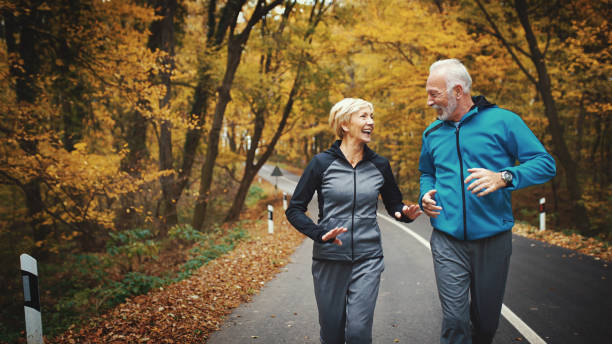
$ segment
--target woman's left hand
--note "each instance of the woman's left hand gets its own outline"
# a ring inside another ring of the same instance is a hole
[[[416,219],[421,213],[422,215],[422,211],[418,205],[412,205],[408,206],[404,205],[402,212],[403,214],[412,220]],[[395,217],[398,219],[402,218],[400,212],[395,212]]]

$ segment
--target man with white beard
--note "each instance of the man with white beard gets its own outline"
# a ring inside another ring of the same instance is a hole
[[[550,180],[556,173],[555,161],[519,116],[488,102],[483,96],[471,97],[470,92],[472,80],[464,65],[456,59],[436,61],[431,65],[426,87],[428,97],[427,105],[437,110],[438,119],[425,130],[422,137],[422,148],[419,161],[420,179],[420,206],[430,218],[433,230],[430,242],[438,291],[443,313],[441,343],[491,343],[498,325],[512,248],[511,230],[514,224],[511,203],[511,191]]]

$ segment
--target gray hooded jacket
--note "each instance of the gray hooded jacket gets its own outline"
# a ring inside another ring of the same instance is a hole
[[[383,256],[380,231],[377,221],[378,196],[381,195],[387,212],[395,219],[394,213],[403,209],[402,196],[393,176],[388,160],[365,146],[363,159],[353,168],[340,150],[340,139],[326,151],[316,155],[305,169],[295,189],[286,213],[287,218],[294,227],[315,241],[313,248],[313,258],[316,259],[354,262]],[[338,246],[331,240],[324,242],[321,237],[327,232],[337,227],[346,227],[348,231],[337,236],[344,245]],[[316,225],[305,213],[315,191],[317,192],[319,215]],[[398,221],[411,222],[412,220],[403,215]]]

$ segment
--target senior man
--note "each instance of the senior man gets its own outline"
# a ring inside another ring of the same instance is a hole
[[[419,161],[420,179],[420,205],[429,218],[434,229],[430,241],[439,296],[443,312],[441,343],[491,343],[498,326],[512,248],[511,230],[514,224],[511,202],[511,191],[550,180],[556,174],[555,161],[518,115],[489,103],[483,96],[471,97],[471,77],[463,64],[455,59],[439,60],[431,65],[426,87],[429,106],[437,110],[438,119],[426,128],[422,136],[422,148]]]

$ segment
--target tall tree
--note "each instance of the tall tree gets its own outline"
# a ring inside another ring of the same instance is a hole
[[[101,233],[100,229],[111,227],[109,206],[118,195],[116,187],[123,187],[121,174],[116,171],[115,159],[118,155],[108,146],[112,120],[111,113],[106,106],[113,101],[113,94],[120,93],[118,84],[131,73],[140,73],[138,68],[126,68],[126,61],[141,52],[138,43],[142,36],[134,27],[148,21],[142,19],[150,15],[146,10],[129,3],[73,2],[51,5],[41,1],[19,1],[10,4],[0,3],[2,15],[2,31],[8,54],[3,54],[9,77],[3,81],[1,108],[2,122],[0,183],[17,186],[22,189],[37,247],[43,246],[51,236],[58,238],[67,232],[76,233],[84,247],[93,247],[97,242],[94,237]],[[100,159],[98,153],[107,148],[107,159]],[[142,65],[147,65],[147,57],[140,55]],[[122,57],[118,58],[117,49],[123,49]],[[126,42],[132,43],[131,47],[126,48]]]
[[[41,9],[37,6],[30,7],[22,1],[16,4],[14,10],[8,7],[2,8],[2,16],[4,25],[3,30],[8,53],[15,57],[9,68],[11,77],[15,80],[14,86],[16,95],[16,101],[26,106],[33,106],[39,98],[41,90],[37,80],[39,76],[42,62],[40,58],[48,47],[44,45],[49,43],[47,39],[41,39],[40,33],[48,30],[50,11]],[[12,181],[21,188],[25,196],[32,235],[35,241],[43,240],[49,229],[45,227],[40,227],[42,220],[39,215],[45,208],[41,193],[41,179],[35,175],[24,180],[20,180],[3,172],[3,176],[9,181]],[[39,153],[39,141],[24,135],[18,139],[19,146],[27,156],[32,157]],[[33,123],[29,123],[21,130],[34,134],[36,130]],[[8,135],[15,134],[13,129],[5,127],[1,130]]]
[[[222,23],[224,18],[230,19],[224,22],[226,26],[221,30],[215,32],[220,41],[228,29],[227,58],[225,72],[221,84],[218,89],[218,97],[213,117],[212,125],[208,137],[206,156],[201,173],[199,194],[196,203],[192,226],[200,231],[204,222],[213,175],[213,169],[218,153],[219,139],[226,108],[231,99],[230,93],[236,72],[240,63],[240,59],[245,48],[251,32],[255,25],[274,8],[280,4],[283,0],[274,0],[268,4],[265,0],[258,0],[255,4],[249,19],[245,21],[242,31],[236,32],[239,14],[246,12],[243,8],[247,0],[229,0],[222,14]]]
[[[503,22],[495,20],[480,0],[475,0],[488,25],[485,31],[497,38],[507,50],[514,62],[527,78],[535,87],[544,105],[546,117],[549,123],[549,130],[552,137],[553,151],[565,171],[565,183],[571,198],[575,202],[572,208],[574,226],[587,233],[590,229],[589,216],[583,201],[582,183],[578,176],[577,165],[566,143],[565,130],[561,122],[555,98],[553,92],[552,84],[547,64],[546,52],[541,50],[541,46],[547,48],[553,38],[552,25],[547,25],[539,33],[542,38],[540,42],[530,17],[530,8],[525,0],[515,0],[512,6],[513,13],[509,12],[510,7],[505,8],[507,14],[511,14],[505,18],[516,18],[523,31],[524,42],[508,38],[498,26]],[[531,15],[539,15],[538,19],[546,21],[553,20],[549,13],[559,13],[562,2],[545,2],[535,1],[531,6]],[[519,56],[520,55],[526,57],[535,69],[535,75]],[[521,48],[526,44],[528,51]]]
[[[164,86],[164,91],[159,101],[159,107],[162,111],[169,110],[172,91],[171,77],[175,68],[174,58],[175,54],[176,38],[175,28],[178,24],[177,15],[179,5],[176,0],[155,0],[152,5],[160,19],[151,23],[151,36],[149,42],[149,49],[162,52],[158,58],[160,84]],[[165,173],[160,176],[160,181],[162,192],[161,202],[162,206],[161,215],[157,215],[161,219],[159,235],[165,236],[169,228],[178,223],[177,210],[177,185],[174,173]],[[159,122],[158,146],[159,150],[159,171],[174,171],[174,161],[172,151],[172,122],[162,116]]]
[[[306,27],[299,30],[300,34],[298,40],[301,44],[297,50],[281,43],[290,39],[282,39],[287,25],[295,25],[300,21],[296,18],[289,24],[289,18],[297,3],[296,1],[287,1],[282,15],[275,30],[268,29],[267,21],[263,21],[261,26],[263,41],[272,40],[271,48],[266,49],[261,56],[259,72],[261,80],[267,80],[271,83],[255,84],[255,88],[250,95],[245,95],[250,105],[250,109],[254,116],[250,147],[247,150],[243,173],[237,192],[233,200],[232,205],[227,213],[225,220],[230,221],[237,219],[244,204],[250,185],[260,169],[268,160],[273,153],[277,143],[284,131],[298,94],[301,90],[308,63],[313,61],[308,55],[316,28],[322,20],[324,15],[334,3],[315,0],[304,12],[309,13],[306,23]],[[280,119],[272,133],[272,137],[266,140],[266,146],[262,145],[264,137],[263,133],[267,122],[275,123],[277,121],[269,121],[271,112],[276,110],[275,101],[280,97],[273,84],[282,78],[279,72],[283,67],[282,60],[288,57],[283,55],[291,51],[295,52],[295,65],[294,77],[283,105],[280,109],[281,113]],[[301,6],[297,11],[302,12]],[[263,153],[257,154],[261,149]],[[272,74],[276,75],[270,78]]]
[[[183,153],[182,161],[180,168],[177,172],[177,184],[174,189],[175,193],[174,198],[177,203],[188,184],[196,157],[196,153],[203,135],[207,112],[211,97],[214,96],[214,80],[211,74],[214,68],[212,60],[219,57],[217,53],[224,41],[225,34],[217,36],[217,32],[225,32],[226,23],[227,19],[216,21],[217,3],[215,0],[211,0],[207,2],[205,22],[201,25],[205,27],[206,37],[204,44],[204,49],[200,49],[197,61],[197,81],[193,93],[189,115],[189,119],[190,125],[188,125],[182,153]]]

